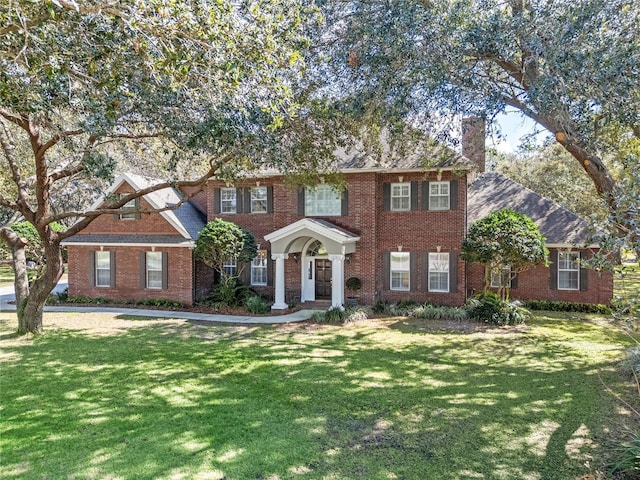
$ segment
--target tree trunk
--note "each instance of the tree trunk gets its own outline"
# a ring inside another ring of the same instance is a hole
[[[23,244],[21,241],[19,245],[11,245],[12,249],[12,253],[14,273],[14,287],[16,307],[18,314],[18,332],[22,334],[26,333],[26,327],[24,324],[22,315],[20,315],[21,308],[29,295],[29,285],[24,242]]]
[[[44,308],[47,298],[63,274],[63,261],[59,246],[59,241],[52,241],[48,242],[44,242],[44,255],[46,263],[43,275],[36,279],[32,285],[30,291],[23,308],[18,307],[18,317],[19,325],[24,325],[24,331],[18,331],[22,334],[27,333],[32,333],[37,334],[42,332],[43,328],[43,314]]]

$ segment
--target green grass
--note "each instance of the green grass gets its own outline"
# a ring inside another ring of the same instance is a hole
[[[324,325],[244,326],[197,325],[178,321],[143,321],[96,314],[92,317],[46,314],[47,334],[34,339],[12,337],[15,319],[0,313],[0,437],[2,478],[273,479],[529,479],[533,480],[574,479],[602,470],[612,429],[624,421],[624,406],[608,389],[630,399],[634,393],[616,371],[616,365],[631,339],[617,328],[597,318],[563,314],[540,314],[525,327],[488,330],[469,323],[403,319],[362,322],[346,327]],[[88,330],[56,329],[51,326],[61,319]],[[114,323],[114,328],[103,332],[89,328],[88,322],[98,326]]]

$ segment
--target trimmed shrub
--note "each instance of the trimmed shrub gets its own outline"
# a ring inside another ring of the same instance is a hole
[[[510,325],[524,323],[529,314],[527,310],[521,306],[519,302],[509,302],[502,300],[496,293],[491,292],[480,295],[468,300],[466,307],[469,317],[485,323],[500,325]]]
[[[462,308],[443,306],[438,306],[429,304],[425,304],[415,308],[410,312],[410,316],[416,318],[436,320],[455,320],[460,321],[468,318],[468,313],[466,309]]]
[[[267,301],[262,297],[258,295],[250,295],[244,300],[244,305],[248,312],[252,314],[264,314],[270,312],[270,307]]]
[[[609,315],[612,313],[612,309],[608,305],[597,304],[556,301],[540,300],[529,300],[522,303],[526,309],[535,310],[558,311],[567,312],[591,313]]]

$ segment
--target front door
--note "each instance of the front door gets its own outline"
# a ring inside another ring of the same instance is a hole
[[[331,285],[332,269],[330,260],[322,259],[315,259],[315,297],[317,300],[326,299],[331,299]]]

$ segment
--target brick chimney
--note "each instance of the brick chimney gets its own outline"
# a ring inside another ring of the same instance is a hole
[[[484,173],[485,169],[486,158],[485,151],[485,123],[484,119],[477,117],[466,117],[462,119],[462,155],[476,165],[476,174]]]

